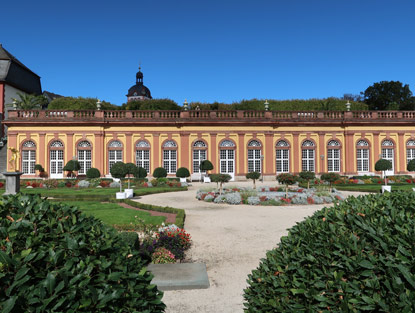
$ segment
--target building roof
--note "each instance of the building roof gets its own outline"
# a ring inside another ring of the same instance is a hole
[[[129,88],[128,92],[127,97],[145,97],[149,99],[152,99],[150,90],[145,86],[143,84],[143,74],[141,71],[141,67],[139,67],[139,70],[136,75],[136,84]]]
[[[43,93],[43,95],[47,98],[49,103],[53,100],[59,98],[64,97],[64,96],[57,94],[47,91],[44,90]]]
[[[35,73],[28,68],[9,52],[0,44],[0,82],[4,82],[27,93],[32,94],[40,95],[42,92],[41,88],[40,77]]]

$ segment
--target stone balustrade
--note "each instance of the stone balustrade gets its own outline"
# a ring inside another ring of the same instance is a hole
[[[226,111],[203,111],[199,110],[183,111],[136,111],[114,110],[102,111],[80,110],[73,111],[57,110],[17,110],[9,111],[7,122],[21,121],[30,122],[42,121],[42,122],[63,120],[61,121],[90,121],[99,122],[122,121],[131,122],[143,120],[144,121],[173,121],[177,122],[212,121],[210,122],[227,120],[231,121],[246,120],[258,122],[272,122],[309,121],[314,123],[335,121],[340,122],[361,122],[365,121],[390,122],[410,122],[415,121],[415,111],[318,111],[266,111],[240,110],[234,111],[230,110]]]

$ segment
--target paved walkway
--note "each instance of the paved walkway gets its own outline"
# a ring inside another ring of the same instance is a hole
[[[197,189],[209,187],[216,187],[214,183],[208,184],[194,183],[187,191],[149,195],[141,197],[137,200],[143,203],[181,208],[186,210],[185,228],[192,236],[193,244],[187,255],[192,261],[206,263],[210,285],[209,289],[173,291],[166,291],[163,300],[167,307],[166,313],[200,313],[207,312],[234,313],[243,311],[243,289],[247,286],[246,281],[248,274],[259,265],[260,259],[265,257],[266,251],[275,248],[281,237],[287,234],[287,230],[305,217],[311,215],[317,210],[327,205],[263,206],[216,204],[197,200],[195,197]],[[226,186],[252,186],[250,182],[227,183]],[[275,182],[257,183],[257,189],[264,185],[273,186]],[[359,193],[351,193],[345,192],[346,195]]]

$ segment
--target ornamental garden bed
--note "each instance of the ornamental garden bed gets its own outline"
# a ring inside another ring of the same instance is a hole
[[[345,199],[335,188],[331,191],[320,188],[312,188],[308,189],[302,188],[290,188],[286,195],[285,188],[278,187],[266,186],[258,189],[254,189],[249,187],[239,188],[224,188],[222,194],[216,189],[201,189],[196,192],[196,199],[207,202],[234,204],[265,205],[269,205],[276,206],[292,204],[317,204],[332,203],[336,201]]]

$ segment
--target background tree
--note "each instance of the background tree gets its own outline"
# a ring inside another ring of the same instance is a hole
[[[65,165],[63,169],[64,171],[68,171],[68,177],[72,177],[73,176],[73,172],[78,171],[82,168],[81,167],[80,163],[76,160],[72,160],[68,161],[66,165]]]
[[[281,173],[283,174],[279,174],[276,178],[278,182],[285,185],[286,197],[287,199],[288,197],[288,191],[289,185],[292,185],[296,183],[297,181],[297,177],[294,175],[287,173]]]
[[[26,110],[41,109],[42,107],[47,105],[47,99],[42,95],[35,95],[31,94],[17,93],[17,94],[19,98],[13,98],[13,99],[17,104],[17,108],[22,110]]]
[[[336,173],[332,173],[332,172],[330,173],[325,173],[321,175],[321,179],[324,181],[329,182],[330,187],[330,191],[332,191],[332,184],[336,181],[340,179],[340,175]]]
[[[210,177],[212,182],[215,182],[220,184],[220,194],[222,194],[223,186],[223,184],[230,181],[231,177],[230,175],[226,174],[211,174]]]
[[[164,98],[166,99],[149,99],[137,101],[132,101],[125,103],[122,105],[122,109],[129,110],[181,110],[181,107],[174,101],[170,99]]]
[[[253,181],[254,189],[256,189],[256,185],[255,183],[257,179],[259,179],[261,174],[258,172],[249,172],[251,173],[247,173],[246,176],[247,179],[252,179]]]
[[[392,168],[392,164],[389,160],[383,159],[379,159],[375,164],[375,170],[378,171],[382,171],[383,173],[385,183],[385,187],[387,184],[387,179],[385,173],[385,171],[393,169]]]
[[[48,105],[48,109],[53,110],[96,110],[97,108],[96,104],[98,99],[94,98],[74,97],[63,97],[52,100]],[[101,110],[117,110],[122,108],[115,105],[105,101],[101,101]]]
[[[414,106],[414,100],[408,84],[404,85],[398,81],[380,81],[382,82],[375,83],[364,91],[364,101],[368,106],[370,110],[392,110],[396,109],[403,110],[413,110]]]
[[[120,192],[122,192],[122,179],[127,175],[127,171],[126,164],[122,162],[118,162],[114,164],[113,164],[110,171],[112,177],[120,179]]]
[[[310,185],[310,180],[316,179],[315,178],[315,173],[310,171],[304,171],[299,173],[299,177],[304,180],[307,181],[307,189],[309,189]]]

